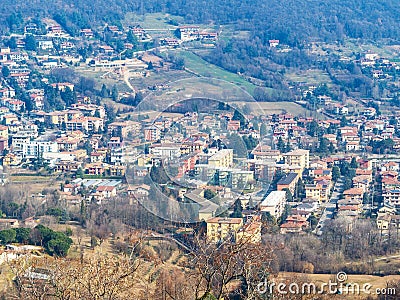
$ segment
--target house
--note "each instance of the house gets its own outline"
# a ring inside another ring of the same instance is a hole
[[[286,222],[280,226],[280,231],[282,234],[293,233],[302,233],[306,229],[310,226],[309,225],[306,218],[299,215],[292,215],[287,217]]]
[[[269,40],[269,46],[272,48],[274,48],[278,46],[280,41],[275,39],[271,40]]]
[[[148,197],[149,195],[150,190],[150,186],[145,184],[141,184],[143,185],[129,186],[127,191],[129,196],[140,197],[138,198]]]
[[[229,122],[228,120],[227,129],[229,131],[238,131],[240,128],[240,121],[238,120],[230,120]]]
[[[368,191],[370,183],[370,177],[367,175],[361,175],[353,177],[352,182],[353,180],[353,187],[357,188],[361,188],[362,189],[364,193]]]
[[[104,153],[96,152],[91,152],[90,157],[90,162],[92,163],[101,162],[105,161],[106,155]]]
[[[232,166],[233,164],[233,149],[222,149],[208,159],[208,165],[216,167],[224,167],[228,168]]]
[[[358,201],[362,203],[363,197],[364,192],[363,189],[359,188],[351,188],[349,189],[344,191],[343,194],[344,195],[346,200],[354,200]]]
[[[194,25],[190,25],[188,26],[181,26],[178,28],[179,32],[179,36],[182,41],[186,41],[195,40],[199,39],[199,26]]]
[[[215,217],[210,219],[206,220],[207,228],[207,240],[211,242],[217,242],[229,239],[236,241],[238,237],[238,232],[243,226],[243,220],[244,219],[240,218]]]
[[[360,213],[362,210],[362,200],[354,199],[342,199],[337,202],[338,207],[339,211],[342,210],[352,210],[358,212],[356,213]]]
[[[393,206],[397,208],[400,207],[400,190],[398,189],[392,189],[394,190],[389,190],[383,191],[382,195],[384,200],[384,204],[389,204],[387,205]]]
[[[11,228],[18,228],[19,226],[19,221],[16,219],[14,219],[0,218],[0,230]]]
[[[154,125],[153,125],[144,129],[144,136],[146,141],[153,141],[151,142],[158,141],[161,137],[161,129],[158,127]]]
[[[184,199],[189,202],[194,203],[198,205],[198,219],[199,221],[204,220],[208,221],[207,220],[214,217],[217,210],[219,206],[216,204],[204,198],[204,190],[199,189],[195,189],[190,192],[186,192],[184,195]]]
[[[96,190],[96,192],[101,193],[104,198],[109,198],[117,195],[117,191],[115,186],[98,186]]]

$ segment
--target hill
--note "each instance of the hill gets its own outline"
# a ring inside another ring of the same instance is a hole
[[[236,0],[214,1],[156,0],[152,1],[134,0],[77,0],[59,0],[55,1],[45,0],[41,1],[3,0],[0,10],[1,20],[1,30],[5,31],[15,23],[20,22],[20,17],[40,17],[57,15],[59,19],[65,18],[67,24],[74,30],[81,27],[92,26],[106,22],[118,23],[128,11],[140,14],[158,12],[168,13],[185,17],[185,23],[213,23],[222,25],[233,24],[237,30],[248,30],[264,44],[271,38],[279,39],[284,43],[291,45],[301,44],[312,39],[318,39],[326,41],[341,40],[345,37],[368,39],[388,38],[398,40],[400,30],[399,23],[400,3],[395,0],[374,1],[370,0],[329,0],[325,1],[311,0],[264,0],[246,1]],[[19,13],[11,15],[15,11]]]

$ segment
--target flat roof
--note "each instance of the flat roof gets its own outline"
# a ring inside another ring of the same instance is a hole
[[[266,207],[275,206],[280,202],[282,198],[286,198],[286,192],[284,191],[272,191],[262,202],[260,205],[262,208],[263,206]]]

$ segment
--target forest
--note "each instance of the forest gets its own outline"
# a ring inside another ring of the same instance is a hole
[[[247,1],[235,0],[213,1],[158,0],[152,1],[135,0],[131,1],[103,0],[92,1],[77,0],[60,0],[56,1],[44,0],[25,1],[19,0],[14,1],[4,0],[0,9],[1,31],[5,33],[19,22],[26,17],[40,18],[45,17],[54,17],[63,25],[69,27],[71,33],[77,32],[77,29],[101,24],[105,22],[118,24],[128,11],[140,14],[158,12],[169,13],[175,15],[184,16],[186,23],[210,23],[222,25],[233,24],[236,30],[247,30],[251,32],[252,38],[257,38],[264,45],[272,38],[292,46],[305,44],[311,40],[332,41],[342,41],[344,37],[370,39],[377,39],[386,38],[394,40],[398,40],[400,29],[398,25],[398,17],[400,10],[400,5],[398,1],[392,0],[374,1],[368,0],[330,0],[326,1],[306,0],[295,1],[291,0],[263,0]]]

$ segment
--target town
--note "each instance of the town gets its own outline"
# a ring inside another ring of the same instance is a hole
[[[85,228],[90,247],[101,246],[104,241],[139,230],[156,239],[174,241],[185,251],[192,248],[197,233],[208,243],[220,244],[227,240],[237,243],[245,241],[256,245],[267,241],[284,244],[290,238],[312,238],[323,243],[337,238],[346,258],[363,259],[365,252],[349,249],[343,240],[359,234],[360,227],[368,223],[382,247],[372,254],[382,256],[396,253],[400,223],[400,155],[399,112],[390,103],[398,100],[386,91],[380,101],[355,95],[335,97],[335,87],[325,83],[291,82],[291,87],[298,95],[292,102],[280,102],[281,109],[262,101],[264,91],[254,79],[238,74],[224,86],[214,86],[221,99],[208,98],[210,87],[200,81],[206,77],[190,61],[189,49],[214,49],[224,30],[217,26],[179,25],[169,18],[166,29],[149,29],[138,22],[125,27],[107,24],[98,28],[84,28],[72,34],[61,19],[27,20],[8,36],[3,36],[0,52],[1,80],[0,85],[0,132],[1,174],[0,241],[3,245],[0,263],[14,252],[43,252],[65,256]],[[340,58],[369,76],[370,80],[394,88],[400,63],[367,49],[354,60],[346,55]],[[23,227],[31,233],[54,225],[67,227],[70,237],[57,237],[58,248],[28,236],[21,237]],[[230,86],[239,84],[253,100],[223,98]],[[300,265],[277,267],[278,271],[310,272],[310,261],[302,258]],[[268,49],[288,54],[293,48],[271,38]],[[152,99],[177,99],[183,98],[160,112]],[[192,96],[190,91],[197,88],[204,92],[202,97]],[[311,269],[328,271],[315,265]],[[319,51],[314,43],[310,51]]]

